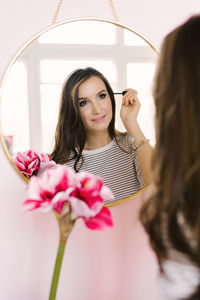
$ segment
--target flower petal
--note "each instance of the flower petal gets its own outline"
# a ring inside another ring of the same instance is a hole
[[[41,196],[40,195],[42,190],[43,192],[44,187],[41,187],[37,177],[36,176],[32,176],[29,182],[29,184],[27,190],[28,195],[29,199],[30,199],[34,200],[33,199],[37,201],[41,200]]]
[[[37,209],[41,205],[39,201],[34,200],[30,199],[29,199],[23,202],[23,210],[27,211],[29,210],[33,210]]]
[[[36,210],[44,212],[48,212],[52,210],[52,206],[50,202],[49,203],[45,202],[41,203],[40,201],[36,201],[31,199],[26,200],[23,204],[23,210],[28,211],[32,210]]]
[[[32,150],[28,150],[24,152],[17,152],[13,159],[14,159],[15,162],[20,171],[24,174],[31,176],[35,170],[36,171],[39,168],[40,162],[39,156],[34,152]]]
[[[113,227],[113,222],[111,216],[111,214],[108,208],[104,206],[100,212],[94,217],[88,218],[83,218],[86,226],[90,229],[95,230],[103,230],[108,227]]]
[[[104,201],[113,200],[114,198],[114,196],[111,190],[106,186],[102,186],[100,193],[100,195]]]
[[[61,201],[57,202],[55,205],[54,203],[53,209],[59,214],[61,214],[64,206],[65,204],[65,202],[62,202]]]
[[[56,164],[54,161],[50,161],[48,162],[40,162],[40,166],[37,173],[37,176],[40,176],[46,169],[51,168],[57,165]]]
[[[85,202],[80,199],[79,199],[75,197],[70,197],[68,201],[70,204],[74,218],[80,217],[84,217],[88,218],[96,216],[98,212],[102,209],[103,205],[103,203],[100,203],[98,207],[95,208],[95,210],[90,208]]]
[[[56,193],[52,200],[52,203],[55,204],[58,202],[65,202],[69,200],[70,199],[70,195],[71,193],[74,189],[75,188],[71,187],[69,188],[65,191],[58,192],[57,195]]]
[[[67,201],[75,187],[76,180],[75,179],[75,174],[72,169],[65,166],[57,165],[52,169],[46,169],[40,177],[32,176],[29,182],[29,185],[27,189],[28,193],[28,199],[23,203],[27,210],[31,210],[35,209],[43,211],[48,211],[54,209],[60,214],[64,205]]]

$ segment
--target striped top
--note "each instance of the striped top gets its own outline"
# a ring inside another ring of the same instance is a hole
[[[119,136],[118,135],[117,140],[122,149],[117,144],[115,140],[113,140],[107,145],[94,150],[83,150],[82,153],[84,161],[81,167],[80,171],[86,171],[99,176],[103,179],[105,184],[110,188],[114,195],[114,200],[109,201],[105,202],[108,203],[118,201],[132,195],[142,188],[144,185],[141,175],[140,165],[137,157],[135,151],[133,151],[132,146],[131,140],[127,134],[123,134]],[[74,159],[66,163],[69,167],[74,168]],[[129,153],[127,153],[122,150],[123,149]]]

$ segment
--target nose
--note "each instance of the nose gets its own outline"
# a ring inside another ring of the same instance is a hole
[[[95,114],[99,114],[101,111],[100,104],[96,102],[94,102],[92,106],[93,112]]]

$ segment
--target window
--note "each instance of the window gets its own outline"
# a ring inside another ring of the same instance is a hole
[[[30,145],[29,136],[29,116],[28,97],[27,74],[26,64],[22,61],[17,61],[12,67],[8,75],[4,88],[2,98],[3,99],[1,108],[2,127],[3,135],[6,137],[10,137],[10,141],[12,145],[10,145],[10,150],[11,154],[19,150],[24,151],[28,149]]]
[[[115,92],[122,92],[125,88],[130,87],[138,90],[139,97],[142,104],[139,116],[139,121],[146,136],[154,143],[154,131],[153,121],[154,109],[151,92],[151,85],[155,67],[156,55],[153,51],[141,38],[127,30],[109,23],[103,22],[86,22],[82,24],[81,29],[79,23],[74,22],[57,27],[48,31],[26,48],[24,52],[13,66],[7,79],[4,91],[4,102],[2,106],[2,117],[3,131],[4,135],[13,136],[14,147],[13,152],[22,151],[30,148],[35,151],[51,152],[53,145],[54,135],[57,121],[61,88],[66,77],[75,69],[90,66],[95,68],[104,74],[111,84],[112,87]],[[124,128],[119,116],[121,104],[121,95],[116,97],[116,124],[117,128],[123,132]]]

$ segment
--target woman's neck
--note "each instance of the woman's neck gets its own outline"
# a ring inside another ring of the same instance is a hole
[[[108,133],[109,132],[98,132],[100,133],[91,134],[91,133],[87,135],[86,143],[85,144],[84,149],[87,150],[93,150],[104,146],[111,142],[111,139]]]

